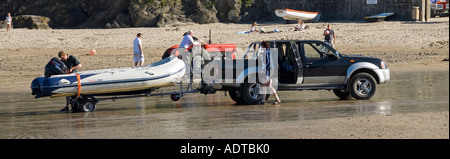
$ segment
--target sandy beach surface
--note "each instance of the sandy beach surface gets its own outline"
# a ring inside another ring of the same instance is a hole
[[[208,41],[209,30],[212,30],[212,43],[235,43],[240,49],[239,56],[244,51],[249,43],[254,41],[302,39],[307,40],[323,40],[322,34],[327,24],[331,24],[337,36],[336,49],[343,54],[360,54],[384,59],[391,70],[391,75],[404,74],[420,72],[449,72],[449,18],[434,18],[428,23],[416,22],[394,21],[374,23],[368,23],[360,21],[341,21],[314,23],[307,23],[308,29],[301,31],[294,31],[266,34],[235,34],[235,32],[249,30],[251,24],[227,24],[223,23],[207,24],[182,24],[160,28],[89,29],[60,29],[39,30],[15,29],[8,34],[3,28],[0,32],[0,92],[30,92],[30,84],[33,79],[43,74],[45,64],[61,50],[76,56],[84,67],[79,71],[107,68],[128,67],[133,65],[132,52],[132,42],[139,32],[144,34],[143,43],[146,63],[152,63],[160,60],[163,53],[166,49],[181,42],[183,33],[189,30],[193,30],[195,36],[206,42]],[[449,138],[449,111],[439,112],[409,113],[384,116],[377,115],[304,121],[297,126],[293,126],[289,122],[277,125],[268,125],[262,124],[260,129],[254,131],[264,131],[268,138],[375,138],[379,137],[384,138]],[[291,29],[295,25],[272,22],[266,22],[258,25],[268,31],[277,29],[282,31]],[[236,128],[223,130],[228,132],[234,138],[252,138],[252,132],[243,132]],[[209,134],[207,130],[203,136],[179,136],[168,134],[167,138],[207,138]],[[97,49],[97,55],[93,56],[88,54],[91,49]],[[95,138],[101,138],[106,137],[99,134]],[[307,130],[300,135],[298,130]],[[230,136],[219,136],[215,138],[226,138]]]

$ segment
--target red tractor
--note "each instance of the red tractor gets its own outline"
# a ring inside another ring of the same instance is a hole
[[[205,44],[207,45],[202,45],[202,48],[209,52],[209,54],[213,57],[220,57],[223,59],[236,59],[236,44]],[[169,57],[170,55],[171,54],[175,54],[175,56],[179,56],[179,50],[178,52],[179,45],[174,45],[166,50],[163,56],[163,58]],[[192,48],[189,48],[185,50],[188,50]]]

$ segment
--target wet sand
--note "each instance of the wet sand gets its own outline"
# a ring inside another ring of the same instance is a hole
[[[92,29],[68,30],[38,30],[16,29],[11,33],[0,31],[0,117],[0,138],[444,138],[449,139],[448,113],[448,85],[449,63],[442,60],[449,57],[449,18],[436,18],[431,23],[397,22],[366,23],[362,22],[331,22],[338,37],[336,49],[343,54],[359,54],[381,58],[387,62],[390,68],[393,82],[386,85],[380,85],[376,96],[371,101],[340,101],[331,93],[326,91],[310,92],[293,92],[300,97],[293,99],[288,98],[292,92],[281,92],[280,97],[284,100],[280,106],[235,106],[229,97],[220,93],[211,96],[193,95],[184,98],[179,102],[173,102],[167,97],[162,98],[156,97],[100,102],[96,112],[88,113],[59,113],[59,109],[64,106],[64,99],[60,98],[33,99],[29,88],[31,80],[43,74],[45,64],[61,50],[77,56],[84,66],[80,71],[107,68],[133,66],[131,53],[133,40],[138,31],[144,34],[144,51],[147,62],[157,62],[166,48],[179,44],[184,31],[193,30],[196,36],[207,42],[207,29],[213,29],[213,43],[235,43],[244,50],[250,42],[264,40],[310,39],[321,40],[321,35],[327,23],[311,23],[309,29],[299,32],[288,32],[264,34],[237,35],[233,32],[248,30],[249,25],[239,24],[212,24],[200,25],[194,24],[160,28]],[[292,25],[266,23],[261,26],[267,30],[278,29],[282,30],[289,29]],[[426,74],[429,72],[440,74],[444,81],[434,81],[439,78]],[[98,54],[94,56],[87,55],[90,49],[97,49]],[[427,81],[428,85],[421,87],[421,81]],[[391,111],[378,114],[379,109]],[[391,83],[396,83],[404,87],[396,87]],[[394,96],[387,92],[398,92]],[[419,89],[410,90],[411,86]]]
[[[96,112],[82,113],[61,113],[57,111],[65,102],[60,99],[33,99],[23,93],[0,94],[1,105],[0,110],[0,138],[25,138],[29,139],[48,138],[72,138],[79,139],[102,138],[124,138],[139,139],[143,138],[160,139],[206,139],[210,138],[217,139],[229,138],[236,139],[374,139],[448,139],[449,133],[449,89],[448,72],[432,73],[399,74],[390,83],[379,87],[377,95],[370,100],[339,100],[330,91],[279,92],[283,100],[282,105],[258,105],[244,106],[236,105],[229,97],[222,94],[210,95],[191,94],[187,95],[178,102],[173,102],[167,97],[154,97],[125,99],[114,102],[110,100],[102,101],[98,104]],[[406,83],[406,79],[418,79]]]

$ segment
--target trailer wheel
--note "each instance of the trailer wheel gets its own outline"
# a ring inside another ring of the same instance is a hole
[[[95,109],[96,105],[96,101],[95,101],[92,99],[88,99],[83,103],[85,104],[82,104],[80,108],[82,112],[93,112]]]
[[[171,96],[170,96],[172,101],[179,101],[181,97],[180,94],[171,94]]]
[[[93,112],[95,110],[97,102],[99,102],[94,97],[90,96],[84,96],[83,98],[79,98],[71,102],[73,112]]]

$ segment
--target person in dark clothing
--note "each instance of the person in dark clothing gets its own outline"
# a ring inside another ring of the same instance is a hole
[[[82,66],[81,64],[75,56],[67,54],[63,51],[60,51],[58,54],[58,55],[66,66],[68,70],[65,72],[68,74],[72,73],[76,73],[78,68],[79,70]]]
[[[324,42],[328,44],[330,46],[334,48],[334,46],[336,42],[336,36],[334,32],[334,29],[333,31],[330,24],[328,24],[328,26],[326,30],[324,32],[323,36],[325,36],[325,40]]]
[[[63,51],[60,51],[58,54],[58,55],[61,59],[62,62],[66,65],[67,69],[66,74],[74,73],[78,72],[76,71],[82,67],[82,65],[81,64],[75,56],[71,55],[69,55]],[[63,112],[69,112],[70,97],[68,95],[66,98],[66,106],[62,109],[60,110]]]

